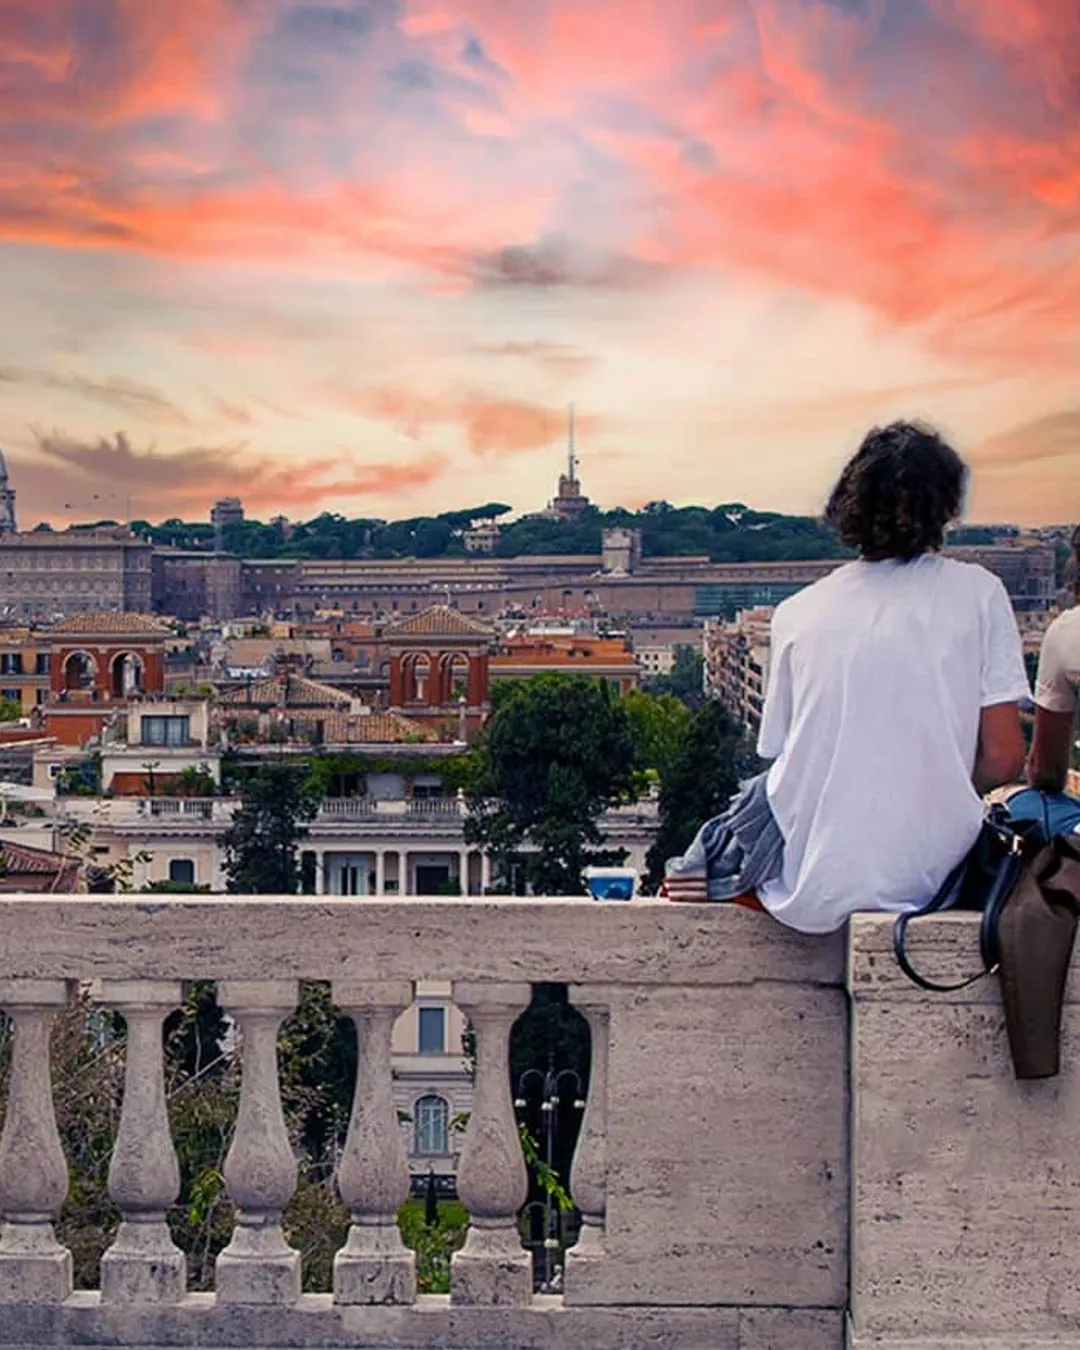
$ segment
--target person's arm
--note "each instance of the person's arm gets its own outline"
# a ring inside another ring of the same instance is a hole
[[[977,792],[982,796],[997,787],[1019,780],[1023,772],[1026,750],[1017,701],[983,706],[980,717],[978,746],[973,781]]]
[[[1075,724],[1075,711],[1056,712],[1037,705],[1033,743],[1027,766],[1027,780],[1031,787],[1050,793],[1062,793],[1066,788]]]
[[[972,778],[976,790],[981,796],[995,788],[1022,779],[1026,754],[1026,747],[1019,714],[1019,702],[1030,698],[1030,688],[1024,662],[1022,644],[1011,602],[1002,583],[994,577],[988,593],[983,624],[983,655],[981,677],[981,706],[976,758]]]
[[[1049,629],[1042,643],[1035,694],[1036,710],[1034,739],[1027,767],[1027,778],[1032,787],[1055,793],[1065,791],[1077,705],[1076,677],[1077,657],[1075,641],[1069,642],[1073,627],[1057,621]]]

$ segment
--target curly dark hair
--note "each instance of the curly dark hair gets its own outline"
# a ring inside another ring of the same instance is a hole
[[[946,526],[960,513],[968,471],[960,456],[933,428],[917,422],[899,421],[871,430],[843,470],[826,506],[825,520],[835,528],[842,544],[858,549],[864,559],[876,561],[895,558],[906,561],[942,547]]]

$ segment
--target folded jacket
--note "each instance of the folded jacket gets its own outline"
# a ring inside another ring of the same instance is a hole
[[[746,781],[722,814],[705,822],[682,857],[670,859],[666,865],[663,892],[671,898],[725,901],[758,889],[768,881],[780,875],[783,863],[783,838],[769,804],[766,788],[767,773]]]

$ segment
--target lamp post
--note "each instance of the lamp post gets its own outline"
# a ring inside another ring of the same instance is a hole
[[[539,1157],[547,1169],[547,1177],[540,1180],[545,1194],[543,1201],[533,1201],[525,1206],[525,1214],[540,1208],[543,1216],[543,1278],[538,1292],[559,1292],[559,1282],[556,1277],[555,1253],[559,1250],[562,1224],[561,1209],[550,1183],[554,1178],[554,1152],[559,1123],[559,1110],[564,1094],[572,1091],[572,1107],[577,1114],[583,1112],[586,1104],[580,1075],[575,1070],[567,1069],[556,1072],[550,1061],[547,1070],[529,1069],[521,1074],[514,1103],[520,1122],[523,1114],[529,1108],[530,1086],[539,1095],[540,1138],[537,1142]],[[558,1269],[561,1278],[561,1263]]]

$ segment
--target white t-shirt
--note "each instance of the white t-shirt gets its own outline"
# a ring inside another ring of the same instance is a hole
[[[783,877],[760,888],[761,903],[782,923],[808,933],[833,931],[857,910],[899,912],[926,904],[976,839],[984,809],[972,783],[982,707],[1030,698],[1017,625],[1002,582],[983,568],[927,553],[913,561],[851,562],[778,606],[773,619],[770,681],[759,738],[759,755],[774,762],[768,776],[768,796],[785,842]]]
[[[1080,606],[1064,612],[1052,623],[1043,640],[1040,656],[1035,696],[1036,704],[1050,712],[1063,713],[1075,713],[1080,687]]]

